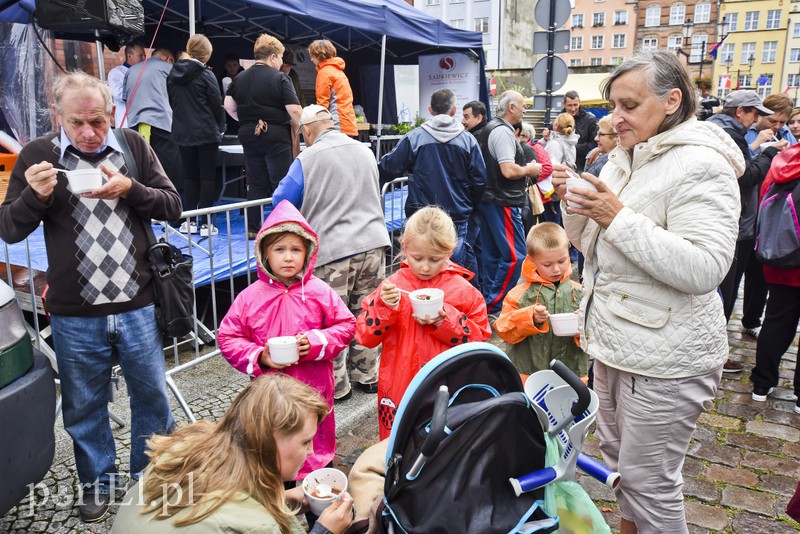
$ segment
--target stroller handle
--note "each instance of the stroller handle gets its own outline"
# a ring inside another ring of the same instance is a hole
[[[578,395],[578,399],[571,408],[571,412],[574,417],[581,415],[588,408],[591,401],[591,396],[588,388],[574,372],[569,369],[566,365],[555,359],[550,362],[550,368],[572,388]]]
[[[417,476],[424,465],[425,461],[435,453],[439,445],[446,434],[445,430],[447,410],[449,401],[449,388],[445,385],[441,385],[437,393],[430,425],[428,435],[423,443],[419,454],[411,468],[406,475],[406,479],[413,480]]]

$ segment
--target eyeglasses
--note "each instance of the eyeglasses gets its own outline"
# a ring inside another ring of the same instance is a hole
[[[601,137],[606,136],[616,137],[619,135],[616,133],[598,133],[597,135]]]

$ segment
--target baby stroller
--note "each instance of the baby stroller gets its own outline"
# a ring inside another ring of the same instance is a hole
[[[619,477],[588,457],[578,459],[583,440],[597,408],[597,398],[575,375],[559,362],[554,362],[554,370],[535,373],[530,380],[530,397],[525,393],[518,371],[501,350],[487,343],[468,343],[442,353],[423,367],[409,386],[397,410],[388,444],[383,516],[386,532],[442,533],[467,532],[481,533],[554,532],[559,529],[558,516],[544,511],[545,486],[561,479],[574,478],[576,463],[611,486]],[[560,458],[554,466],[546,466],[548,441],[557,447]],[[588,501],[606,529],[600,512]],[[556,439],[547,440],[545,431]]]

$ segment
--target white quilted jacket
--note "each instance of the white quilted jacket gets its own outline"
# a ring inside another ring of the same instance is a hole
[[[737,177],[743,173],[745,163],[740,150],[723,130],[711,124],[692,119],[629,150],[618,147],[611,154],[600,176],[625,206],[605,230],[586,217],[564,214],[564,222],[570,240],[585,256],[581,344],[586,352],[609,366],[647,376],[673,378],[700,375],[720,367],[728,356],[726,327],[721,300],[716,290],[731,265],[737,236],[740,207]]]

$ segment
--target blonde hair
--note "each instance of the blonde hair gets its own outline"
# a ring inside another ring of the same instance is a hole
[[[558,115],[553,125],[553,129],[560,134],[568,137],[574,132],[575,126],[574,118],[569,113],[563,113]]]
[[[276,37],[266,34],[261,34],[257,39],[254,45],[254,60],[266,60],[273,54],[275,54],[282,57],[285,50],[284,46]]]
[[[526,244],[527,254],[532,257],[538,252],[563,248],[569,249],[570,244],[564,228],[555,223],[549,222],[544,222],[533,226],[526,237]]]
[[[236,499],[236,493],[243,492],[262,504],[286,534],[290,531],[290,513],[284,502],[284,490],[275,434],[292,435],[302,430],[309,415],[320,422],[329,414],[330,408],[322,397],[312,388],[282,373],[271,373],[255,379],[242,390],[219,422],[201,421],[181,427],[171,435],[152,437],[148,442],[151,463],[144,480],[143,491],[145,505],[141,514],[153,514],[155,520],[167,520],[185,509],[188,514],[172,523],[176,526],[191,525],[204,520],[227,502]]]
[[[408,218],[400,241],[404,248],[413,242],[426,241],[433,250],[440,253],[450,255],[457,245],[457,236],[455,226],[449,215],[443,209],[433,206],[427,206],[417,211]]]
[[[787,122],[797,115],[800,115],[800,108],[794,108],[791,112],[787,121]]]
[[[318,61],[322,61],[329,58],[336,57],[337,53],[333,44],[327,40],[315,40],[308,47],[308,51],[311,56]]]
[[[108,85],[97,78],[82,71],[72,71],[60,77],[59,77],[53,85],[52,90],[56,111],[60,116],[62,113],[61,105],[65,92],[69,90],[80,90],[84,92],[95,90],[99,91],[105,103],[105,112],[110,115],[112,113],[113,105],[111,90]]]
[[[598,121],[598,127],[605,126],[614,133],[617,133],[615,128],[612,123],[613,113],[609,113],[601,117]]]
[[[193,58],[203,63],[207,63],[211,57],[213,50],[212,44],[207,37],[201,34],[193,34],[187,42],[186,49],[187,53]]]

